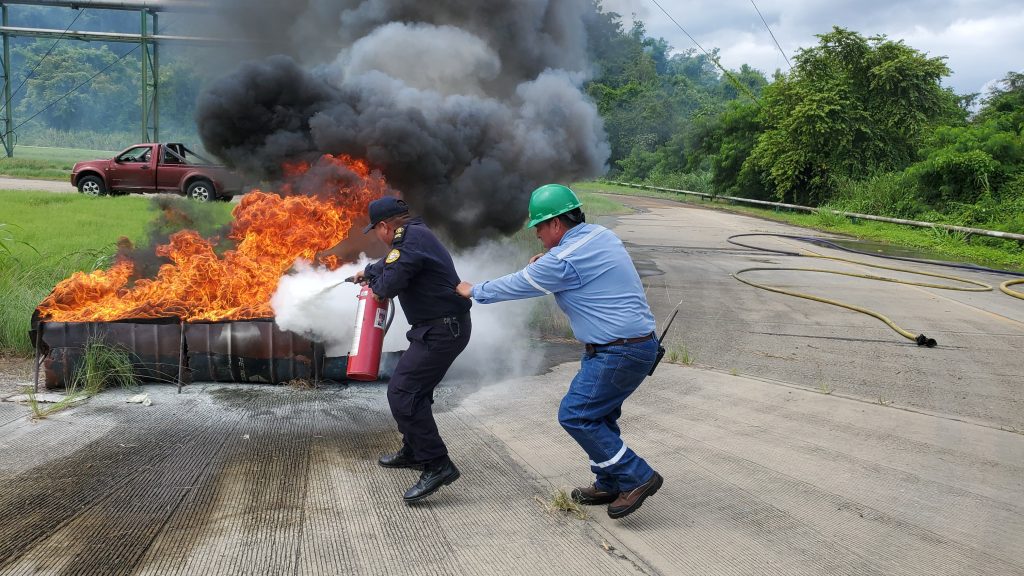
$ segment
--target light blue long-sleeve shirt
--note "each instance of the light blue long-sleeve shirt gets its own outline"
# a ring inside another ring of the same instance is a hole
[[[649,307],[639,275],[620,239],[611,231],[601,226],[590,224],[580,224],[568,230],[558,245],[521,271],[475,285],[471,293],[477,302],[484,304],[553,294],[559,307],[566,313],[575,337],[582,342],[598,344],[647,335],[655,330],[655,321]]]

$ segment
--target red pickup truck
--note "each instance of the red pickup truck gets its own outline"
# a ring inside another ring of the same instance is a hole
[[[147,143],[133,145],[111,159],[79,162],[74,165],[71,175],[71,182],[82,194],[101,195],[117,193],[177,193],[202,202],[216,200],[229,201],[233,195],[241,193],[243,188],[242,181],[238,176],[222,166],[216,165],[179,143]]]

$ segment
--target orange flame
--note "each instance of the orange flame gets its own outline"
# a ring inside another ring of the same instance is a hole
[[[229,236],[237,246],[218,257],[213,243],[190,229],[172,234],[167,244],[156,247],[156,254],[171,261],[161,266],[155,279],[138,279],[129,287],[135,264],[126,259],[116,262],[110,269],[86,273],[79,272],[58,284],[38,308],[43,320],[65,322],[179,317],[184,320],[239,320],[273,317],[269,302],[281,276],[299,259],[313,260],[318,252],[331,248],[347,237],[355,217],[365,214],[368,202],[385,194],[388,185],[379,174],[372,174],[366,162],[345,156],[324,155],[316,164],[298,163],[283,167],[288,180],[281,188],[286,193],[297,191],[310,171],[316,170],[325,183],[317,197],[307,195],[285,196],[255,190],[245,195],[232,213],[234,220]]]

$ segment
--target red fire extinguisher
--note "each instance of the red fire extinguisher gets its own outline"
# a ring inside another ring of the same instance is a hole
[[[384,336],[390,324],[393,313],[390,300],[378,300],[369,286],[364,285],[359,292],[353,341],[347,364],[347,378],[359,381],[373,381],[378,379]]]

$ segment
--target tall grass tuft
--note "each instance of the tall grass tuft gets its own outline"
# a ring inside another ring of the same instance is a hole
[[[133,368],[132,353],[120,346],[108,344],[100,338],[93,338],[88,340],[83,350],[82,357],[74,371],[69,393],[81,392],[88,395],[93,395],[109,387],[115,386],[125,388],[133,388],[138,386],[138,381]]]
[[[914,179],[903,173],[881,173],[865,180],[855,180],[847,178],[837,178],[836,191],[829,203],[835,209],[845,211],[907,219],[915,219],[927,209],[918,193]]]
[[[683,190],[707,194],[714,194],[713,181],[713,173],[710,170],[706,171],[699,171],[687,173],[668,173],[666,174],[654,173],[643,183],[648,185],[679,190]]]
[[[65,396],[61,401],[46,405],[39,402],[34,393],[28,392],[29,404],[34,419],[42,419],[113,386],[124,388],[134,388],[138,386],[138,380],[134,371],[131,353],[122,347],[108,344],[100,338],[90,338],[84,346],[81,357],[73,372],[71,382],[65,391]]]
[[[821,206],[815,214],[818,226],[827,229],[839,229],[844,227],[848,222],[847,218],[836,211],[832,205]]]
[[[544,506],[549,513],[559,512],[574,515],[578,520],[583,520],[587,518],[587,514],[580,504],[575,501],[565,489],[557,489],[552,491],[549,499],[542,498],[541,496],[534,496],[535,500]]]

